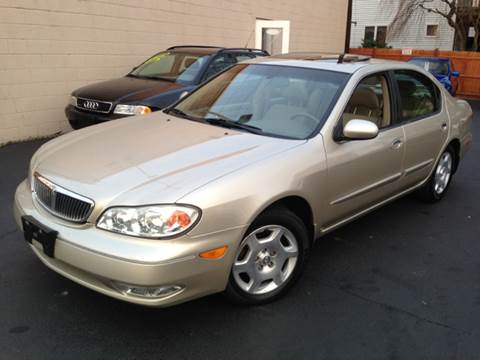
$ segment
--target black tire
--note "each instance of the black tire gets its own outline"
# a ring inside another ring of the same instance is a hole
[[[303,221],[294,213],[284,207],[275,207],[261,214],[251,225],[245,235],[243,239],[256,230],[264,226],[273,225],[279,225],[289,230],[295,237],[298,247],[298,252],[296,264],[290,276],[286,279],[284,283],[274,290],[264,294],[252,294],[248,293],[239,287],[234,278],[233,271],[231,271],[228,284],[225,293],[229,300],[237,304],[246,305],[258,305],[273,301],[279,298],[285,294],[299,278],[304,267],[307,258],[309,247],[309,233]]]
[[[426,184],[421,187],[417,192],[417,196],[423,201],[431,203],[437,202],[444,198],[449,188],[454,174],[454,170],[457,164],[455,162],[456,160],[455,151],[452,146],[448,146],[442,154],[439,160],[435,166],[434,170]],[[441,163],[442,158],[447,152],[452,159],[451,170],[447,185],[445,187],[440,193],[435,188],[436,183],[435,179],[437,171]]]

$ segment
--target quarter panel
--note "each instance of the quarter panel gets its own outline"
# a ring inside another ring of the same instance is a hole
[[[460,158],[462,159],[466,152],[470,149],[472,142],[472,137],[471,128],[473,116],[472,110],[469,104],[464,100],[451,97],[449,94],[445,94],[446,101],[446,107],[450,121],[450,128],[449,141],[453,139],[458,139],[461,144]]]

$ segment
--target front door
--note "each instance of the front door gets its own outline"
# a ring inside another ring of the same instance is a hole
[[[325,212],[325,229],[391,196],[398,191],[399,181],[402,175],[405,137],[403,127],[394,125],[392,115],[392,100],[389,77],[383,73],[367,76],[358,85],[353,93],[337,126],[343,127],[352,119],[368,120],[375,123],[379,129],[379,133],[376,138],[367,140],[349,140],[335,141],[326,139],[325,143],[328,165],[328,188],[326,188],[329,210]]]

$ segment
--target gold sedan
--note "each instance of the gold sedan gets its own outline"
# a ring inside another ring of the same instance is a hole
[[[313,241],[332,230],[414,190],[431,203],[444,197],[459,164],[472,141],[470,130],[472,111],[467,102],[451,97],[430,74],[410,64],[374,60],[347,55],[336,57],[311,54],[290,55],[238,64],[221,73],[166,110],[148,115],[118,120],[67,134],[44,144],[32,158],[28,178],[17,188],[14,211],[16,220],[32,250],[46,266],[80,284],[115,298],[143,305],[166,306],[223,291],[236,302],[254,304],[270,301],[284,294],[299,277]]]

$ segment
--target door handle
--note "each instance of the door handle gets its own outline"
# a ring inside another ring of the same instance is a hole
[[[400,149],[402,147],[403,143],[401,139],[397,139],[392,142],[391,148],[395,150]]]
[[[443,123],[441,127],[442,130],[445,131],[446,131],[448,127],[447,124],[448,123]]]

